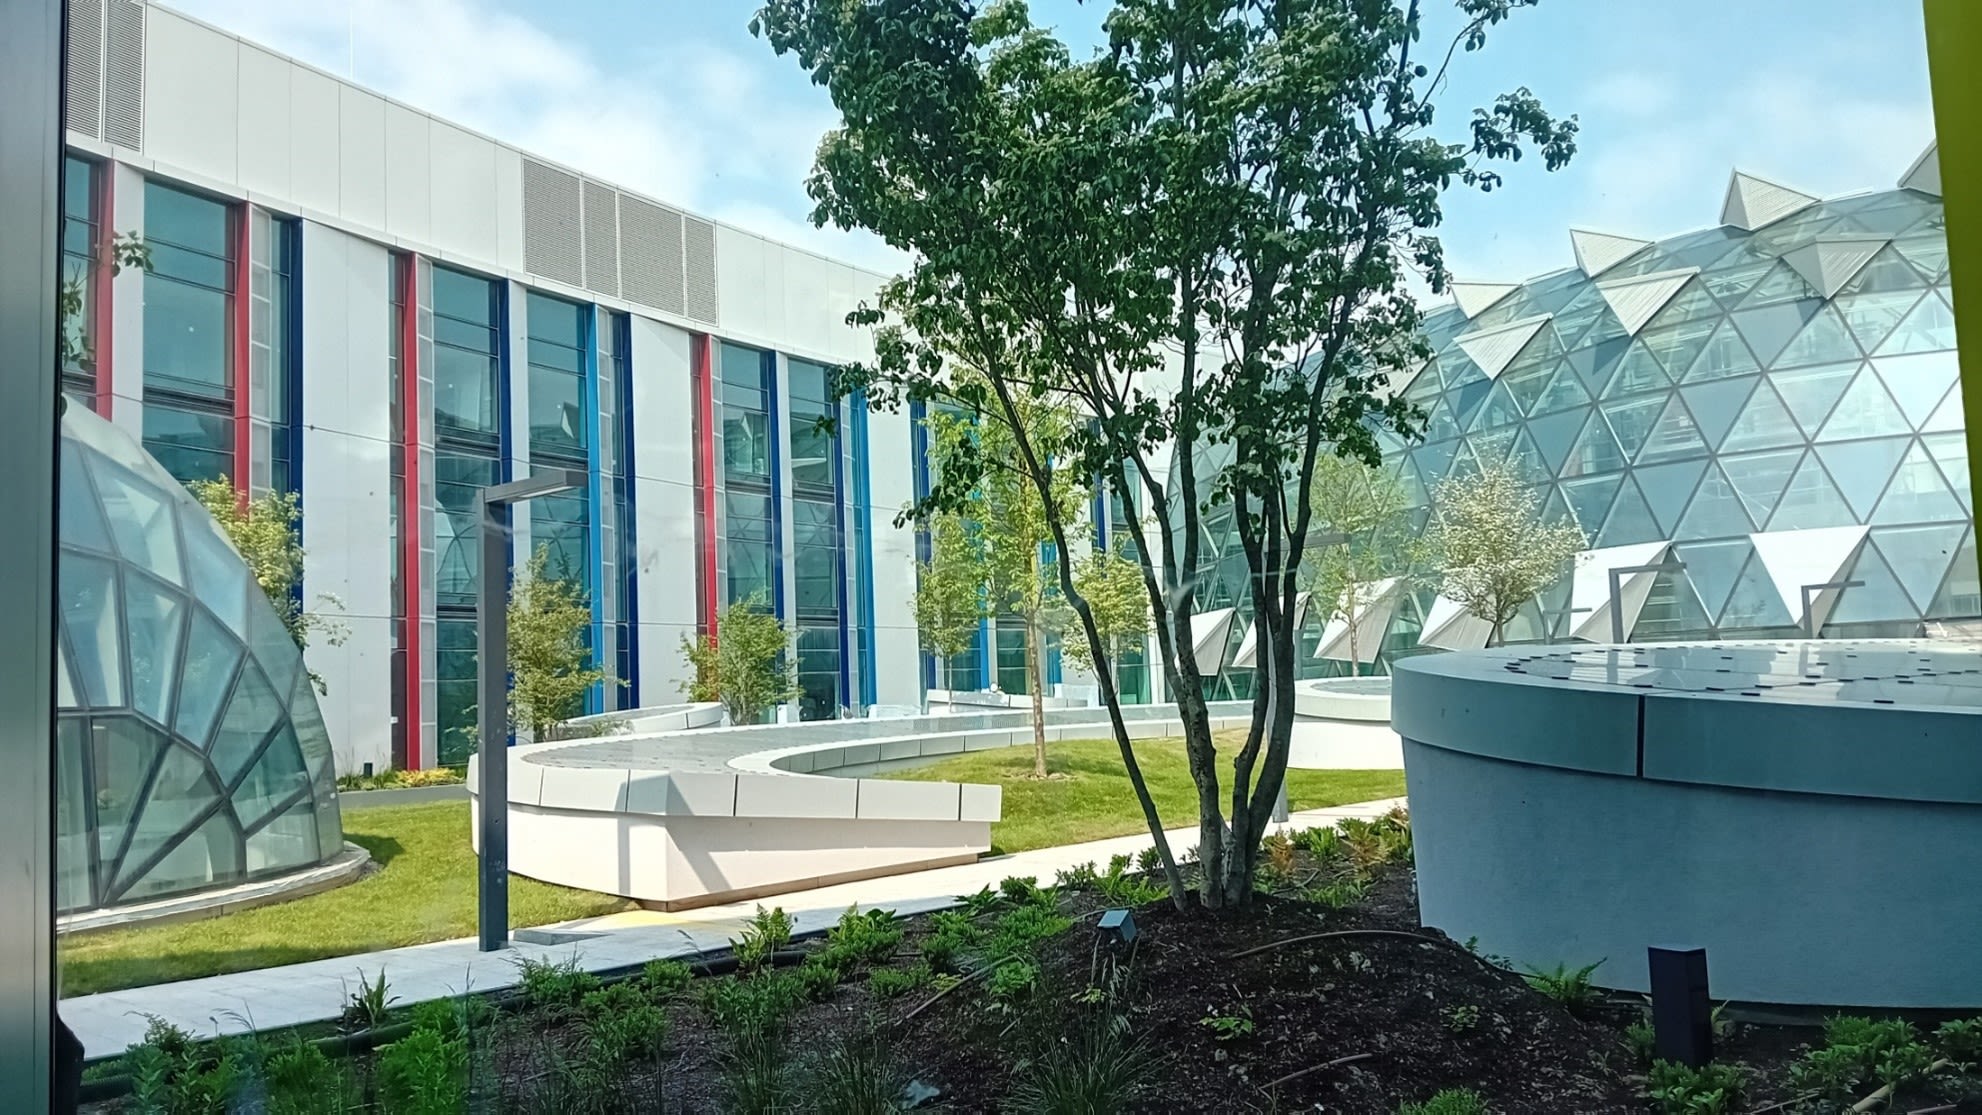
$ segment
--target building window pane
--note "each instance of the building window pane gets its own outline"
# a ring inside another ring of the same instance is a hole
[[[146,232],[152,266],[145,278],[144,317],[144,375],[168,389],[206,398],[225,399],[232,384],[231,333],[233,245],[230,233],[230,210],[228,205],[148,181],[145,194]]]
[[[174,406],[162,398],[147,398],[143,410],[143,445],[182,484],[197,480],[228,479],[233,474],[234,419],[229,415]]]
[[[500,288],[494,281],[436,267],[432,269],[435,312],[434,333],[434,380],[436,426],[479,441],[495,440],[500,435],[500,363],[498,343]]]

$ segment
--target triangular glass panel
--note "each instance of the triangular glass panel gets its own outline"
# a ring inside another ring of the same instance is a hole
[[[1805,457],[1789,482],[1766,526],[1769,531],[1776,531],[1854,525],[1858,521],[1844,497],[1838,492],[1815,455],[1811,454]]]
[[[1854,358],[1860,353],[1835,306],[1825,306],[1772,362],[1777,370]]]
[[[1911,432],[1911,425],[1869,366],[1861,371],[1833,410],[1831,416],[1817,436],[1824,441],[1839,441],[1856,438],[1890,436]]]
[[[1667,394],[1653,395],[1603,404],[1601,409],[1617,437],[1618,443],[1628,458],[1635,458],[1667,402]]]
[[[1739,637],[1738,633],[1751,633],[1761,629],[1793,627],[1794,622],[1776,590],[1773,581],[1759,555],[1751,554],[1728,597],[1717,624],[1719,636],[1724,639]]]
[[[1817,366],[1774,374],[1769,379],[1803,430],[1812,433],[1821,426],[1842,394],[1851,384],[1860,364],[1856,360],[1842,363]]]
[[[1819,444],[1814,448],[1861,522],[1868,519],[1899,461],[1905,454],[1912,441],[1906,436],[1846,442]]]
[[[1650,350],[1645,340],[1636,341],[1618,366],[1604,394],[1605,399],[1620,398],[1669,387],[1671,383],[1662,366]]]
[[[1597,537],[1597,548],[1655,541],[1663,537],[1656,521],[1635,483],[1627,478],[1618,497]]]
[[[1590,475],[1623,469],[1629,460],[1602,414],[1594,414],[1562,467],[1560,475],[1566,478]]]
[[[1959,376],[1959,362],[1953,350],[1877,359],[1873,365],[1879,377],[1909,422],[1917,427],[1926,420]]]
[[[1969,456],[1965,433],[1936,433],[1921,436],[1921,442],[1940,468],[1943,476],[1965,508],[1972,508]]]
[[[215,769],[224,780],[231,781],[251,761],[270,732],[283,718],[283,703],[259,670],[251,665],[243,670],[208,753]]]
[[[1667,537],[1716,538],[1750,533],[1755,527],[1739,495],[1718,466],[1706,472],[1690,505],[1685,511],[1676,528],[1667,532]]]
[[[1581,379],[1569,363],[1565,361],[1560,364],[1554,376],[1530,409],[1530,413],[1545,414],[1573,407],[1580,407],[1592,401]]]
[[[1461,432],[1457,424],[1453,419],[1448,404],[1443,397],[1432,403],[1427,415],[1424,436],[1429,441],[1439,441],[1457,437]]]
[[[1461,429],[1471,429],[1472,420],[1482,405],[1490,396],[1493,384],[1485,378],[1467,383],[1448,393],[1446,399],[1453,412],[1453,419]]]
[[[1641,339],[1659,360],[1671,379],[1678,380],[1698,358],[1710,340],[1721,319],[1716,315],[1644,332]]]
[[[1759,372],[1760,368],[1732,323],[1721,321],[1698,356],[1680,378],[1685,382],[1696,382],[1735,377]]]
[[[1860,581],[1861,585],[1839,590],[1835,603],[1825,618],[1825,625],[1856,623],[1887,623],[1918,618],[1915,608],[1888,564],[1873,546],[1862,547],[1848,579]]]
[[[1806,437],[1772,387],[1765,380],[1753,393],[1718,447],[1720,452],[1733,452],[1803,444]]]
[[[1561,483],[1560,488],[1577,522],[1587,534],[1594,533],[1604,522],[1623,478],[1621,474],[1566,479]]]
[[[1631,640],[1638,642],[1665,641],[1711,637],[1712,623],[1684,572],[1664,572],[1656,575],[1631,629]]]
[[[1958,385],[1949,390],[1927,421],[1921,427],[1922,433],[1956,431],[1964,429],[1963,399],[1960,386]]]
[[[1500,378],[1499,385],[1508,392],[1521,412],[1525,414],[1537,412],[1537,403],[1555,375],[1556,364],[1552,362],[1545,364],[1529,364],[1518,371],[1511,369]]]
[[[1412,456],[1426,484],[1434,486],[1449,473],[1460,444],[1454,439],[1423,444],[1414,449]]]
[[[168,745],[165,750],[132,825],[119,873],[118,891],[129,885],[157,852],[180,841],[189,822],[203,815],[221,796],[199,756],[182,746]]]
[[[1682,544],[1675,549],[1675,557],[1686,566],[1685,573],[1708,614],[1716,616],[1721,612],[1752,550],[1752,546],[1745,537],[1720,541]]]
[[[305,767],[293,728],[285,724],[230,794],[237,815],[245,826],[252,826],[265,818],[310,785],[310,776]]]
[[[1709,451],[1697,425],[1681,399],[1676,394],[1670,400],[1657,424],[1648,435],[1637,459],[1639,465],[1696,456],[1703,456]]]
[[[1745,308],[1733,313],[1730,318],[1760,363],[1769,366],[1824,304],[1818,298],[1777,303],[1758,308]]]
[[[1924,276],[1909,263],[1894,246],[1888,245],[1867,262],[1854,277],[1841,288],[1840,294],[1846,296],[1914,289],[1923,289],[1931,283],[1931,277]]]
[[[1470,431],[1479,431],[1514,425],[1521,421],[1522,411],[1504,384],[1495,383],[1489,393],[1485,404],[1479,408],[1472,421]]]
[[[1540,519],[1546,523],[1575,522],[1573,514],[1559,488],[1552,484],[1547,486],[1547,494],[1541,504]]]
[[[1523,481],[1533,483],[1551,481],[1554,476],[1553,469],[1544,459],[1533,437],[1527,429],[1520,429],[1507,452],[1506,461],[1508,467]]]
[[[1428,501],[1427,491],[1418,468],[1409,456],[1403,456],[1397,459],[1394,475],[1399,489],[1403,494],[1408,506],[1424,506]]]
[[[1718,462],[1738,495],[1752,520],[1759,525],[1768,521],[1805,451],[1801,447],[1721,457]]]
[[[1586,283],[1579,287],[1574,299],[1553,314],[1552,324],[1565,348],[1573,348],[1594,342],[1597,338],[1585,339],[1584,335],[1601,314],[1608,312],[1608,304],[1594,284]]]
[[[59,538],[63,546],[92,550],[107,554],[114,553],[105,521],[89,478],[89,469],[84,465],[78,444],[64,437],[61,441],[61,480]]]
[[[1864,212],[1854,217],[1864,232],[1879,235],[1895,235],[1908,229],[1919,222],[1920,212],[1910,207],[1896,207]]]
[[[1982,572],[1978,572],[1978,563],[1974,536],[1972,529],[1964,538],[1946,580],[1935,595],[1933,604],[1928,608],[1928,616],[1934,618],[1970,618],[1982,613]]]
[[[178,594],[135,569],[124,570],[125,621],[130,659],[130,696],[134,708],[161,725],[169,723],[172,698],[178,687],[177,671],[185,608]]]
[[[1876,351],[1876,355],[1887,356],[1955,348],[1956,341],[1953,315],[1938,290],[1923,299]]]
[[[230,811],[224,808],[203,814],[196,811],[191,815],[206,818],[173,842],[175,847],[165,852],[152,867],[141,869],[136,861],[127,858],[120,872],[120,889],[111,901],[117,904],[134,903],[153,896],[171,894],[211,885],[212,880],[242,877],[242,836]],[[319,820],[319,842],[325,827],[321,814]],[[328,826],[335,835],[337,825]]]
[[[1517,427],[1507,426],[1471,435],[1465,440],[1482,466],[1502,464],[1506,461]]]
[[[1545,415],[1529,421],[1527,428],[1539,450],[1543,462],[1552,476],[1559,471],[1588,415],[1588,410],[1580,409]]]
[[[1699,281],[1685,283],[1683,288],[1666,303],[1647,324],[1644,331],[1650,331],[1697,319],[1701,317],[1717,317],[1720,312],[1720,306]]]
[[[1862,350],[1868,352],[1875,350],[1925,294],[1924,288],[1917,287],[1913,289],[1876,292],[1838,297],[1834,304]]]
[[[1818,293],[1788,263],[1779,263],[1755,284],[1741,304],[1743,309],[1747,309],[1819,297]]]
[[[1701,436],[1709,446],[1717,448],[1742,412],[1747,400],[1759,381],[1758,376],[1686,384],[1680,392],[1700,429]]]
[[[242,657],[242,646],[203,609],[194,608],[188,629],[187,646],[178,688],[178,703],[173,722],[173,732],[197,746],[205,747],[219,709],[230,691],[236,669]]]
[[[1570,352],[1565,359],[1577,371],[1592,398],[1601,397],[1618,364],[1633,343],[1629,337],[1617,336]]]
[[[1475,474],[1480,471],[1480,463],[1469,443],[1460,441],[1450,466],[1442,479],[1447,479]]]
[[[1659,525],[1662,537],[1676,537],[1680,517],[1709,463],[1705,459],[1636,467],[1632,473]]]
[[[105,460],[90,470],[106,510],[109,526],[118,548],[127,560],[176,584],[182,583],[179,559],[179,547],[172,497]]]
[[[1945,236],[1938,233],[1931,233],[1923,235],[1910,235],[1895,241],[1894,248],[1924,274],[1937,279],[1947,271],[1948,250]]]
[[[1871,537],[1906,592],[1923,613],[1929,608],[1960,548],[1967,529],[1966,524],[1954,522],[1935,525],[1873,530]]]
[[[1758,259],[1746,258],[1732,265],[1723,264],[1703,274],[1701,280],[1722,305],[1731,308],[1740,302],[1761,278],[1778,263],[1772,256]]]

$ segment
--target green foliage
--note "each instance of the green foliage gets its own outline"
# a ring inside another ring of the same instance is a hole
[[[1891,1050],[1919,1043],[1919,1034],[1910,1022],[1899,1019],[1873,1019],[1862,1016],[1838,1015],[1825,1020],[1824,1028],[1825,1048],[1846,1051],[1852,1060],[1857,1077],[1860,1081],[1875,1079],[1881,1062]]]
[[[982,939],[982,933],[968,915],[954,911],[939,911],[930,917],[930,932],[922,938],[920,945],[923,957],[932,968],[940,972],[954,972],[962,955],[977,946]]]
[[[1005,901],[1004,894],[987,886],[972,894],[958,896],[958,900],[964,907],[969,916],[974,917],[982,916],[995,910]]]
[[[595,975],[580,968],[576,955],[559,961],[522,958],[517,961],[518,981],[527,1005],[557,1019],[577,1010],[586,995],[599,989],[601,983]]]
[[[262,1057],[262,1073],[266,1090],[266,1112],[270,1115],[340,1115],[356,1106],[356,1085],[345,1067],[335,1062],[318,1046],[292,1034],[288,1039],[267,1050]]]
[[[1056,871],[1055,885],[1064,889],[1086,889],[1094,886],[1099,877],[1095,864],[1091,861]]]
[[[755,914],[739,937],[730,939],[731,948],[740,972],[753,971],[769,963],[774,955],[790,945],[793,923],[792,918],[779,906],[768,911],[758,904]]]
[[[493,1009],[485,1000],[471,996],[463,996],[457,999],[439,999],[418,1003],[410,1010],[413,1027],[432,1029],[447,1037],[466,1036],[486,1023]]]
[[[465,1036],[449,1036],[433,1028],[415,1027],[408,1035],[380,1049],[376,1063],[378,1081],[389,1110],[408,1115],[454,1115],[466,1107],[468,1052]]]
[[[1475,1004],[1458,1004],[1443,1009],[1440,1013],[1444,1026],[1449,1032],[1462,1035],[1477,1030],[1482,1014],[1481,1008]]]
[[[802,1109],[799,1081],[781,1037],[762,1032],[739,1037],[722,1060],[720,1087],[724,1102],[720,1109],[729,1115],[781,1115]]]
[[[769,610],[762,593],[729,604],[719,615],[715,632],[682,639],[682,655],[692,674],[692,680],[679,685],[695,701],[722,701],[733,725],[758,724],[770,709],[800,695],[790,633]]]
[[[815,1002],[824,1002],[833,996],[846,970],[822,955],[814,955],[798,966],[793,973],[806,999]]]
[[[1982,1017],[1943,1022],[1933,1034],[1933,1043],[1942,1056],[1956,1062],[1974,1065],[1982,1062]]]
[[[1019,956],[1029,956],[1038,942],[1067,931],[1073,924],[1072,920],[1038,904],[1028,904],[1008,910],[993,925],[985,951],[993,960]]]
[[[594,663],[586,641],[592,621],[591,605],[581,586],[582,571],[549,568],[549,547],[538,546],[515,581],[508,606],[508,657],[511,674],[510,719],[513,726],[530,732],[534,740],[548,739],[556,726],[582,713],[587,692],[605,680],[605,672]]]
[[[883,962],[892,957],[900,944],[903,933],[890,910],[872,909],[861,912],[850,906],[835,927],[828,931],[825,946],[814,956],[842,971],[852,971],[861,965]]]
[[[1296,834],[1295,839],[1308,854],[1321,861],[1324,865],[1344,855],[1339,832],[1332,826],[1319,826],[1302,830]]]
[[[88,315],[92,293],[89,285],[96,267],[108,266],[113,277],[126,268],[136,268],[149,272],[152,268],[150,246],[137,232],[113,234],[101,244],[93,246],[89,262],[65,274],[58,289],[59,339],[58,353],[63,367],[95,367],[94,333]]]
[[[633,982],[621,982],[583,995],[581,1016],[584,1034],[592,1055],[604,1065],[617,1065],[650,1055],[660,1048],[667,1030],[667,1017]]]
[[[657,959],[648,962],[642,969],[641,980],[648,994],[658,999],[669,997],[688,986],[693,977],[693,970],[687,962],[670,959]]]
[[[891,999],[928,985],[934,977],[929,963],[922,963],[904,968],[876,968],[870,973],[868,984],[870,992],[878,999]]]
[[[1422,1103],[1404,1103],[1397,1108],[1396,1115],[1489,1115],[1490,1110],[1482,1096],[1472,1089],[1444,1089]]]
[[[847,1033],[806,1064],[803,1074],[806,1110],[824,1115],[885,1115],[906,1109],[902,1101],[905,1083],[896,1059],[877,1031]]]
[[[329,646],[342,645],[349,629],[323,611],[342,611],[342,602],[331,594],[318,594],[318,611],[304,611],[300,593],[305,557],[300,528],[300,498],[295,492],[273,492],[247,499],[225,477],[191,482],[185,485],[234,546],[299,649],[307,649],[312,633],[321,633]],[[310,676],[320,696],[328,692],[324,681],[313,672]]]
[[[1031,959],[1013,958],[998,963],[988,980],[988,994],[994,1007],[1008,1013],[1016,1013],[1037,988],[1040,977],[1040,968]]]
[[[1588,542],[1584,531],[1573,522],[1545,522],[1526,483],[1510,468],[1499,464],[1482,467],[1477,473],[1456,473],[1441,481],[1434,495],[1434,513],[1420,544],[1421,561],[1438,571],[1438,591],[1491,625],[1489,645],[1498,645],[1507,623],[1546,588],[1559,581]]]
[[[1147,876],[1127,873],[1127,857],[1123,856],[1111,861],[1108,872],[1095,878],[1095,886],[1101,896],[1111,907],[1139,907],[1168,897],[1169,891],[1165,885]]]
[[[1395,474],[1361,459],[1327,454],[1316,459],[1310,486],[1315,531],[1344,536],[1328,545],[1311,545],[1305,587],[1327,620],[1346,623],[1351,675],[1359,673],[1364,657],[1360,643],[1360,629],[1367,612],[1378,602],[1380,581],[1407,573],[1411,557],[1410,499]]]
[[[938,516],[929,525],[930,559],[918,562],[912,606],[923,648],[935,655],[945,674],[940,679],[944,688],[952,688],[947,673],[950,659],[971,648],[986,614],[982,572],[971,527],[957,515]]]
[[[1581,1014],[1600,1000],[1602,993],[1591,981],[1591,975],[1606,961],[1600,960],[1579,968],[1572,969],[1560,963],[1552,970],[1529,969],[1522,977],[1531,988],[1561,1005],[1573,1014]]]
[[[1128,1033],[1127,1026],[1104,1024],[1086,1026],[1070,1038],[1059,1038],[1043,1054],[1016,1065],[1008,1100],[1008,1109],[1036,1115],[1087,1115],[1134,1110],[1147,1095],[1156,1061],[1148,1047]]]
[[[1727,1115],[1740,1109],[1745,1090],[1745,1078],[1739,1066],[1714,1062],[1696,1070],[1682,1064],[1661,1060],[1653,1063],[1649,1072],[1647,1094],[1661,1115]]]
[[[1935,1057],[1931,1049],[1923,1043],[1915,1041],[1894,1046],[1880,1054],[1875,1069],[1875,1078],[1882,1085],[1897,1090],[1914,1084],[1926,1078],[1934,1068]]]
[[[1250,1008],[1242,1002],[1220,1012],[1209,1014],[1200,1020],[1200,1024],[1210,1031],[1217,1042],[1228,1042],[1251,1036],[1256,1029]]]
[[[1161,867],[1161,859],[1159,850],[1153,846],[1144,849],[1137,853],[1136,862],[1137,869],[1145,874],[1154,872]]]
[[[375,982],[360,971],[358,975],[359,986],[357,991],[348,993],[341,1017],[343,1024],[349,1029],[368,1030],[383,1025],[388,1018],[392,1004],[397,1002],[399,997],[390,993],[385,971],[382,966]]]
[[[1004,900],[1015,903],[1033,902],[1040,891],[1036,877],[1028,877],[1008,876],[999,883],[999,892]]]
[[[1340,910],[1357,906],[1367,895],[1367,883],[1359,877],[1349,876],[1313,886],[1305,892],[1304,898],[1330,909]]]
[[[1656,1045],[1656,1033],[1654,1027],[1648,1022],[1641,1019],[1628,1024],[1624,1031],[1624,1039],[1635,1061],[1642,1065],[1649,1065],[1654,1058]]]
[[[143,1039],[124,1053],[124,1064],[132,1082],[133,1108],[142,1115],[220,1115],[227,1111],[241,1073],[238,1054],[231,1043],[198,1043],[188,1032],[157,1016],[146,1015],[148,1025]]]
[[[1110,665],[1119,659],[1124,642],[1137,646],[1152,628],[1149,601],[1140,564],[1117,550],[1093,550],[1076,562],[1072,573],[1076,591],[1088,607],[1105,657],[1103,665]],[[1083,629],[1077,622],[1067,623],[1061,642],[1065,657],[1081,668],[1100,673]]]
[[[1854,1047],[1826,1047],[1808,1051],[1789,1067],[1788,1078],[1791,1088],[1799,1094],[1808,1093],[1820,1100],[1836,1105],[1849,1105],[1864,1078],[1858,1049]]]
[[[786,1020],[806,999],[806,986],[791,972],[765,972],[748,978],[741,977],[712,981],[703,988],[700,1005],[716,1027],[738,1043],[765,1035],[781,1034]]]

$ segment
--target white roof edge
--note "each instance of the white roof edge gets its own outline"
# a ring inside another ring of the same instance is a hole
[[[1897,182],[1898,187],[1930,194],[1937,197],[1942,196],[1941,178],[1938,157],[1938,139],[1930,142]]]

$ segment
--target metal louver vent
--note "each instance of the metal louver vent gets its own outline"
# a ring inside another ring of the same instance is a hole
[[[679,212],[623,194],[620,199],[620,256],[622,296],[628,300],[678,315],[685,314],[682,237],[683,216]]]
[[[102,69],[104,0],[68,0],[68,15],[66,128],[96,138],[102,136]]]
[[[106,0],[106,56],[102,138],[123,147],[142,151],[144,134],[145,48],[146,11],[144,3],[131,0]]]
[[[586,180],[583,185],[584,204],[583,242],[586,288],[595,292],[616,297],[620,295],[618,192],[608,187]]]
[[[714,324],[719,322],[719,302],[716,275],[715,226],[710,222],[690,217],[684,219],[684,251],[686,284],[685,317]]]
[[[535,274],[576,287],[584,287],[582,239],[581,180],[578,176],[526,158],[523,164],[524,253],[526,269]]]

